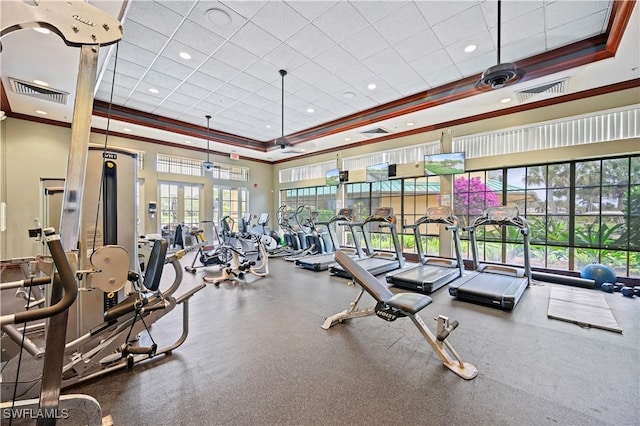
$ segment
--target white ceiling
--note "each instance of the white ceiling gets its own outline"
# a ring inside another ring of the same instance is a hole
[[[120,44],[101,48],[101,70],[94,97],[98,100],[205,128],[210,113],[212,129],[260,142],[272,141],[281,135],[281,77],[277,70],[286,69],[284,134],[291,134],[478,74],[497,63],[497,2],[492,0],[452,1],[128,1],[123,21],[124,37]],[[501,62],[514,62],[603,33],[608,27],[612,1],[507,1],[502,2]],[[514,105],[517,101],[516,91],[569,76],[568,92],[574,92],[639,77],[638,8],[637,3],[616,57],[536,79],[532,79],[455,102],[367,125],[363,128],[382,126],[393,132],[406,130],[409,121],[420,127]],[[2,81],[13,114],[38,115],[35,110],[47,111],[47,119],[69,122],[72,115],[73,95],[67,105],[59,105],[13,93],[8,76],[31,82],[35,79],[46,81],[50,87],[74,94],[78,49],[65,47],[58,37],[24,29],[2,38]],[[110,129],[185,145],[206,147],[206,139],[110,120]],[[356,129],[300,144],[295,148],[312,152],[366,139]],[[263,152],[217,142],[214,136],[211,149],[221,152],[237,151],[240,155],[270,161],[292,156],[280,150]],[[116,1],[89,2],[117,16],[123,3]],[[108,120],[94,116],[93,126],[105,129]],[[464,48],[472,43],[478,48],[466,54]],[[191,59],[181,59],[180,53],[187,52]],[[500,100],[510,97],[512,102],[501,104]]]

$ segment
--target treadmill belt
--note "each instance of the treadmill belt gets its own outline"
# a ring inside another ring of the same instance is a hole
[[[450,287],[450,294],[460,299],[505,309],[513,309],[518,302],[528,285],[527,278],[525,278],[484,272],[475,274],[468,279],[462,279],[460,284],[453,282]]]
[[[405,271],[387,276],[387,281],[397,287],[421,291],[421,292],[430,293],[440,288],[459,276],[460,272],[459,268],[449,268],[427,264]]]

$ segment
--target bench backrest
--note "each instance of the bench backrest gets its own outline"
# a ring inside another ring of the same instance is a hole
[[[360,265],[351,257],[343,252],[336,252],[335,259],[353,278],[368,293],[378,302],[386,302],[394,295],[387,286],[382,283],[369,272]]]

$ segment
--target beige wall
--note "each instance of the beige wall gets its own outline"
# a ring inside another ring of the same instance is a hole
[[[40,178],[65,178],[69,143],[71,138],[71,129],[11,118],[1,121],[1,170],[0,201],[7,202],[7,231],[0,233],[0,259],[33,255],[41,252],[40,246],[27,236],[27,230],[33,227],[35,218],[40,218],[42,214]],[[158,145],[110,135],[108,142],[109,147],[118,147],[144,152],[145,164],[138,177],[144,181],[143,207],[151,200],[159,201],[158,182],[163,181],[190,182],[203,185],[201,209],[201,218],[211,219],[211,208],[213,204],[212,188],[215,183],[211,177],[195,177],[156,173],[155,168],[156,153],[206,160],[205,153]],[[250,167],[249,182],[216,180],[215,184],[232,187],[247,186],[250,192],[249,206],[251,213],[274,212],[272,174],[272,165],[243,160],[233,161],[228,158],[214,155],[211,160],[219,163]],[[145,207],[144,222],[146,233],[159,233],[158,215],[153,219],[147,214]],[[106,137],[100,134],[91,134],[89,142],[103,145]]]

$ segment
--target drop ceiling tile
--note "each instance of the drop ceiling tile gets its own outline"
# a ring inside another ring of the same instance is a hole
[[[374,23],[384,17],[394,13],[398,9],[409,3],[405,1],[355,1],[351,3],[369,23]]]
[[[181,23],[183,16],[177,13],[161,4],[148,1],[132,1],[123,21],[125,29],[128,28],[128,21],[134,21],[148,28],[152,28],[156,31],[168,37],[172,34]]]
[[[199,99],[184,95],[180,93],[174,92],[165,100],[167,101],[186,106],[191,107],[199,102]]]
[[[188,96],[198,99],[203,99],[212,92],[203,88],[189,83],[184,82],[176,88],[176,92]]]
[[[276,38],[258,26],[248,21],[238,32],[234,34],[231,40],[234,44],[243,48],[259,57],[261,57],[277,46],[281,42]]]
[[[497,55],[493,52],[486,52],[486,53],[478,55],[472,58],[457,63],[459,70],[463,77],[467,77],[476,74],[480,74],[490,67],[496,65],[497,65]]]
[[[259,90],[255,93],[267,99],[273,101],[280,101],[281,97],[281,88],[273,85],[266,85]]]
[[[221,2],[229,8],[233,10],[245,18],[249,19],[259,11],[267,2],[265,1],[248,1],[226,0]]]
[[[271,83],[281,78],[278,72],[278,67],[271,63],[261,59],[260,59],[245,69],[244,73],[256,78],[264,82]]]
[[[266,83],[263,81],[251,76],[247,74],[242,73],[235,76],[230,82],[231,83],[249,93],[254,92],[259,89],[263,87]]]
[[[451,59],[445,50],[442,49],[422,57],[409,63],[418,74],[430,84],[432,84],[425,77],[425,75],[429,75],[433,73],[450,67],[454,65]]]
[[[290,71],[304,64],[308,59],[303,55],[286,44],[280,44],[280,45],[264,56],[263,59],[273,64],[278,67],[278,70],[283,69]]]
[[[310,84],[313,84],[318,81],[328,77],[332,74],[331,73],[312,61],[308,61],[303,64],[296,68],[295,67],[296,76]]]
[[[314,25],[337,42],[340,42],[361,30],[368,25],[367,21],[361,15],[349,2],[339,2],[313,21]]]
[[[363,82],[364,81],[369,81],[375,77],[375,74],[371,70],[361,63],[357,62],[344,69],[341,70],[339,74],[341,79],[348,84],[354,86]]]
[[[115,79],[115,85],[129,89],[133,89],[137,85],[139,80],[137,78],[133,78],[119,72],[116,72]],[[112,84],[113,74],[107,71],[103,77],[102,84],[104,84],[104,87],[110,87]]]
[[[131,77],[139,79],[141,77],[142,77],[147,70],[147,68],[139,65],[133,62],[128,61],[121,58],[119,58],[116,65],[115,60],[113,63],[117,69],[117,72]],[[113,67],[107,67],[107,70],[113,71]],[[103,78],[104,81],[104,75]]]
[[[307,86],[297,91],[296,95],[305,100],[311,103],[315,102],[320,99],[324,99],[326,97],[326,93],[318,89],[312,85],[307,85]]]
[[[433,27],[433,26],[451,18],[478,4],[478,1],[459,0],[457,1],[433,1],[417,1],[416,4],[429,24]]]
[[[115,49],[113,55],[114,60],[118,60],[123,59],[147,68],[152,64],[156,57],[155,54],[147,50],[122,40],[118,45],[117,51]],[[118,56],[116,58],[116,51]]]
[[[123,26],[124,30],[124,34],[123,39],[126,39],[127,43],[149,50],[153,52],[158,52],[162,49],[169,39],[168,37],[147,27],[141,25],[133,21],[125,22]]]
[[[404,97],[410,96],[419,93],[429,90],[431,86],[425,82],[421,79],[422,80],[410,81],[394,85],[394,89],[395,89]]]
[[[252,21],[282,41],[286,40],[306,25],[309,22],[294,9],[284,2],[276,1],[270,1],[253,17]]]
[[[529,0],[527,1],[515,1],[505,2],[502,4],[501,17],[503,23],[507,23],[515,19],[517,19],[523,16],[531,13],[538,9],[542,10],[544,5],[544,0]],[[497,4],[496,7],[496,13],[493,18],[497,20]]]
[[[213,92],[225,82],[202,72],[197,71],[189,76],[189,77],[186,81],[190,83]]]
[[[265,98],[257,94],[254,93],[242,100],[242,102],[261,109],[266,107],[272,103],[272,101]]]
[[[426,85],[417,72],[408,64],[404,64],[399,67],[395,68],[380,75],[380,76],[386,83],[392,87],[397,84],[403,84],[409,82],[416,81],[420,82],[424,85]]]
[[[375,28],[371,26],[367,26],[362,30],[346,39],[340,43],[342,47],[352,54],[356,59],[361,60],[378,52],[389,46],[388,42],[377,32]]]
[[[237,102],[237,100],[217,93],[213,93],[205,98],[205,101],[224,108],[226,112],[229,107]]]
[[[380,74],[407,63],[391,46],[381,51],[362,60],[365,65],[376,74]]]
[[[593,29],[606,19],[606,12],[602,11],[589,16],[579,21],[574,21],[564,25],[552,28],[547,31],[547,49],[551,49],[563,46],[572,43],[576,38],[583,39],[600,34],[600,31],[594,31]]]
[[[602,1],[591,0],[587,1],[556,2],[546,6],[546,27],[550,30],[563,26],[580,19],[592,15],[596,14],[604,21],[609,14],[605,13],[609,10],[610,5],[610,1]],[[592,24],[584,22],[581,26],[578,22],[570,28],[577,30],[582,26],[587,26]],[[584,30],[579,32],[584,34]],[[578,39],[581,36],[577,35]],[[604,26],[599,27],[604,28]]]
[[[211,103],[206,101],[202,101],[195,105],[192,111],[194,115],[198,115],[204,118],[207,115],[214,115],[224,110],[224,107],[217,105]],[[206,120],[205,123],[206,125]]]
[[[341,96],[346,91],[350,91],[353,87],[339,78],[339,76],[331,75],[315,83],[316,87],[326,93],[336,96]]]
[[[198,2],[188,15],[189,19],[206,29],[226,39],[230,37],[248,21],[245,18],[225,5],[219,2],[204,1],[202,2]],[[228,15],[229,19],[229,23],[226,25],[217,24],[209,20],[208,13],[215,13],[216,10]]]
[[[314,58],[314,62],[318,64],[327,70],[333,73],[337,73],[342,69],[357,63],[357,59],[341,47],[335,44],[333,47]]]
[[[132,101],[141,102],[152,106],[152,110],[158,103],[161,98],[161,94],[155,95],[148,92],[140,86],[137,90],[132,93],[129,97],[129,101],[134,100]]]
[[[257,56],[240,47],[234,43],[226,42],[214,53],[213,57],[218,60],[228,65],[241,70],[256,62],[259,58]]]
[[[411,61],[442,48],[442,45],[434,33],[430,28],[428,28],[397,43],[393,46],[398,53],[407,61]]]
[[[161,56],[179,63],[191,69],[195,69],[203,62],[207,59],[206,55],[179,42],[172,40],[167,45],[161,54]],[[186,60],[179,56],[183,51],[191,55],[191,59]]]
[[[494,56],[496,56],[495,51],[495,41],[491,34],[488,30],[474,35],[469,38],[453,44],[447,47],[446,50],[454,62],[465,60],[468,60],[479,55],[489,52],[494,52]],[[471,44],[476,45],[476,49],[472,52],[468,53],[464,52],[465,47]],[[503,37],[503,46],[506,44]]]
[[[507,46],[503,46],[501,50],[501,62],[515,62],[525,58],[525,52],[529,55],[535,55],[545,51],[546,43],[546,38],[545,34],[541,32],[541,33],[534,35]]]
[[[154,0],[153,2],[172,10],[181,16],[187,16],[189,12],[196,3],[195,0],[184,1],[166,0]]]
[[[308,58],[313,58],[326,51],[336,45],[333,40],[312,24],[309,24],[293,35],[285,43]]]
[[[466,10],[459,14],[452,17],[433,26],[434,33],[441,41],[444,46],[448,46],[470,37],[487,29],[488,27],[480,6],[477,5]]]
[[[240,72],[240,70],[234,67],[228,65],[214,58],[210,58],[204,63],[203,63],[199,69],[199,71],[223,81],[228,81]]]
[[[391,44],[396,43],[418,33],[428,26],[422,15],[414,3],[409,3],[397,9],[392,13],[386,16],[375,23],[376,30]]]
[[[152,113],[155,108],[155,104],[151,104],[136,100],[137,99],[130,98],[123,104],[128,108],[135,109],[141,111],[149,113]]]
[[[228,97],[237,101],[245,97],[251,93],[251,92],[240,87],[236,86],[232,84],[227,84],[217,89],[215,93],[221,95]]]
[[[114,98],[117,97],[122,98],[126,100],[129,96],[131,92],[132,88],[127,88],[122,86],[114,85],[113,88],[113,94]],[[103,99],[108,102],[111,96],[112,90],[111,85],[101,85],[99,88],[99,92],[106,94]]]
[[[433,88],[439,87],[439,86],[456,81],[462,78],[462,76],[459,71],[455,65],[451,65],[433,72],[422,75],[423,79]]]
[[[375,90],[368,94],[368,97],[375,101],[379,104],[384,104],[396,100],[401,97],[400,93],[392,87],[388,87],[381,90]]]
[[[153,65],[151,69],[160,73],[182,80],[188,77],[193,71],[192,69],[172,60],[162,57],[158,57]]]
[[[508,22],[502,23],[501,34],[501,42],[503,46],[522,40],[544,31],[545,23],[544,10],[540,8],[533,11]],[[497,45],[497,29],[491,31],[495,38]]]
[[[185,20],[174,36],[174,40],[178,41],[208,56],[214,52],[225,42],[224,38],[190,20]]]
[[[114,105],[124,105],[127,99],[127,96],[116,96],[115,93],[113,97],[111,96],[110,91],[105,91],[99,90],[101,91],[97,92],[95,98],[98,100],[109,103],[109,102],[113,102]]]
[[[294,8],[298,13],[311,22],[331,7],[337,3],[334,1],[329,1],[321,0],[319,1],[313,0],[309,1],[295,1],[290,3],[290,6]]]

